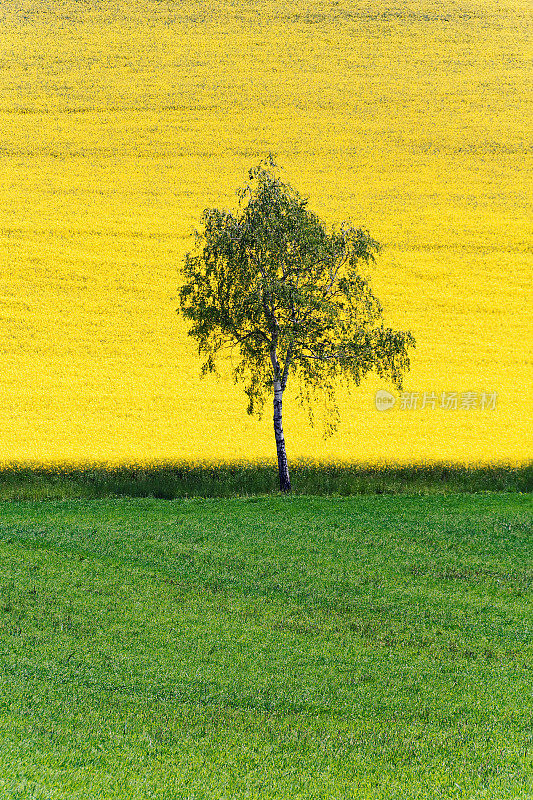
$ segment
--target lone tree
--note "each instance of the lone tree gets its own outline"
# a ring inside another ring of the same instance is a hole
[[[274,424],[281,492],[291,489],[282,422],[282,397],[291,373],[301,378],[299,397],[311,410],[310,395],[322,391],[330,414],[325,428],[331,433],[339,422],[334,390],[339,378],[345,378],[358,385],[370,370],[402,389],[402,374],[409,369],[408,349],[416,344],[411,333],[383,328],[381,305],[358,270],[359,263],[372,261],[380,246],[366,231],[345,224],[328,234],[323,223],[307,207],[307,200],[279,179],[272,155],[250,170],[248,184],[238,192],[241,210],[237,215],[217,209],[206,209],[202,215],[203,231],[196,234],[196,252],[185,255],[184,282],[180,292],[180,306],[185,317],[192,323],[188,334],[197,339],[199,352],[206,358],[201,373],[215,372],[215,357],[225,345],[233,349],[240,357],[233,376],[236,383],[244,379],[248,414],[261,413],[267,395],[273,392]]]

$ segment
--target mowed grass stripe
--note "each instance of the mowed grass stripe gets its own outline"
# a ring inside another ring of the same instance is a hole
[[[471,496],[324,498],[311,497],[170,501],[155,499],[3,503],[0,525],[0,797],[43,798],[348,798],[531,798],[532,713],[531,556],[531,495],[486,494]]]

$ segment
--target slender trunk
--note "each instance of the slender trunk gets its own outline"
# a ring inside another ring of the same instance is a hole
[[[280,490],[287,493],[291,491],[291,487],[285,446],[285,442],[282,424],[282,399],[283,391],[280,380],[274,382],[274,428],[277,451],[280,486]]]

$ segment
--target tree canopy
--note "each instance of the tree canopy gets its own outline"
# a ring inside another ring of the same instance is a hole
[[[340,378],[357,385],[371,369],[401,390],[403,373],[409,369],[408,349],[416,344],[411,333],[383,327],[381,305],[372,292],[368,278],[360,274],[360,266],[373,262],[381,246],[364,230],[345,223],[328,232],[324,223],[308,208],[308,201],[281,180],[271,155],[249,171],[247,185],[239,191],[239,213],[207,208],[202,215],[203,230],[196,234],[196,251],[185,256],[183,285],[180,291],[180,309],[191,324],[189,331],[204,358],[202,373],[215,371],[217,354],[227,346],[238,356],[233,379],[243,383],[248,399],[247,413],[261,413],[267,396],[277,390],[280,400],[291,373],[299,379],[299,396],[312,408],[312,395],[323,392],[330,411],[326,428],[330,433],[339,421],[334,392]]]

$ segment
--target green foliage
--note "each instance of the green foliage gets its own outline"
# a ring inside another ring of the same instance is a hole
[[[0,518],[0,798],[27,800],[190,800],[295,800],[460,800],[525,800],[532,797],[531,665],[533,656],[531,624],[532,531],[531,498],[519,495],[455,495],[447,497],[253,498],[167,502],[155,499],[5,503]]]
[[[171,462],[141,465],[127,464],[115,466],[98,465],[49,467],[26,467],[14,465],[0,469],[0,500],[94,499],[114,496],[151,497],[166,499],[194,497],[228,497],[277,493],[279,488],[270,462],[233,462],[203,463]],[[444,463],[379,466],[360,465],[349,463],[317,463],[302,459],[293,463],[294,490],[297,494],[318,495],[409,494],[449,494],[459,492],[533,492],[533,462],[519,466],[501,465],[470,466]]]
[[[207,208],[203,215],[203,231],[196,236],[196,252],[187,254],[184,265],[184,282],[180,292],[180,308],[191,324],[189,332],[197,341],[200,354],[204,355],[203,374],[215,370],[215,359],[221,348],[230,347],[240,356],[234,372],[235,382],[244,381],[249,413],[260,413],[275,380],[284,389],[291,372],[299,377],[301,399],[311,408],[311,395],[322,393],[330,413],[326,429],[331,432],[336,426],[335,385],[341,377],[358,384],[371,369],[401,389],[403,373],[409,369],[408,349],[415,344],[412,334],[383,327],[381,305],[370,289],[369,280],[359,273],[359,265],[372,263],[380,247],[365,230],[344,224],[328,233],[323,223],[307,207],[307,201],[279,179],[272,156],[249,171],[249,183],[239,192],[240,210],[238,214]]]

